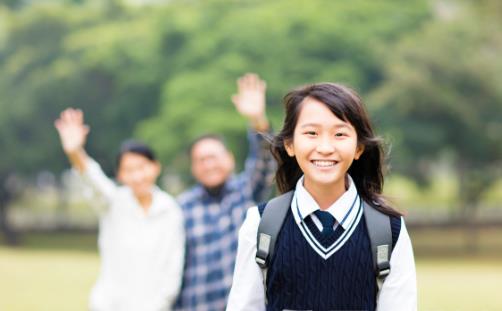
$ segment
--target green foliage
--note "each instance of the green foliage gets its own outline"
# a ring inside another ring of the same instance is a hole
[[[158,16],[162,19],[159,23],[166,53],[165,66],[170,75],[164,84],[160,110],[157,116],[141,123],[138,129],[138,134],[159,148],[162,159],[179,167],[187,164],[184,146],[198,135],[209,132],[222,133],[229,138],[231,148],[243,156],[244,126],[243,121],[236,113],[230,101],[230,96],[235,90],[235,79],[245,72],[258,72],[268,83],[267,95],[269,115],[279,129],[282,117],[281,97],[295,85],[318,81],[340,81],[353,85],[364,92],[372,88],[381,78],[381,69],[377,58],[376,47],[383,47],[403,36],[429,17],[424,2],[412,1],[406,8],[395,6],[390,0],[376,3],[365,1],[354,1],[350,3],[321,1],[259,1],[222,1],[196,2],[191,4],[175,3]]]
[[[385,127],[393,134],[395,141],[393,164],[396,170],[409,173],[424,180],[433,175],[435,166],[441,158],[447,158],[454,168],[460,184],[458,196],[461,204],[465,207],[472,207],[477,204],[483,193],[500,175],[502,152],[502,75],[502,62],[499,56],[502,49],[502,38],[499,32],[493,31],[495,25],[502,26],[500,17],[491,17],[481,16],[469,6],[463,7],[459,5],[454,16],[440,19],[430,23],[421,31],[414,35],[408,37],[398,44],[392,57],[387,57],[386,70],[386,77],[380,87],[373,95],[373,100],[381,104],[377,112]]]
[[[110,171],[113,166],[112,157],[120,141],[132,135],[134,127],[138,121],[151,115],[156,111],[162,78],[158,63],[159,56],[158,43],[152,35],[152,27],[147,18],[126,11],[116,12],[111,16],[106,11],[95,8],[58,5],[34,5],[8,17],[6,40],[0,49],[0,143],[4,152],[0,166],[0,172],[3,176],[7,170],[21,174],[33,174],[43,169],[59,170],[67,166],[52,124],[59,112],[70,106],[82,108],[92,129],[88,149]],[[130,31],[123,31],[130,26]]]
[[[0,144],[2,155],[0,163],[0,183],[10,173],[32,175],[43,169],[59,170],[67,166],[52,124],[60,111],[69,106],[82,108],[91,127],[88,150],[110,172],[113,166],[113,155],[120,141],[131,136],[137,136],[147,141],[158,151],[162,162],[170,165],[169,172],[188,174],[186,148],[190,140],[201,134],[211,132],[224,134],[240,160],[245,154],[245,121],[236,112],[229,98],[235,91],[235,80],[245,72],[256,72],[267,81],[268,112],[275,128],[280,128],[282,117],[281,97],[292,87],[309,82],[338,81],[352,85],[367,99],[368,106],[380,129],[392,136],[394,144],[392,163],[394,171],[424,181],[436,167],[433,162],[439,158],[453,164],[460,177],[464,201],[475,202],[478,194],[500,175],[501,143],[501,71],[500,4],[497,0],[469,1],[437,1],[413,0],[398,6],[395,1],[255,0],[168,1],[163,6],[128,7],[120,0],[88,1],[55,0],[38,2],[9,2],[10,7],[0,5]]]

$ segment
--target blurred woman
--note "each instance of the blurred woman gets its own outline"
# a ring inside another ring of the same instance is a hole
[[[99,230],[98,243],[101,260],[100,274],[91,294],[90,307],[91,311],[162,310],[170,310],[179,290],[182,274],[184,250],[184,237],[182,213],[178,205],[171,196],[157,187],[155,183],[161,171],[161,167],[150,148],[143,144],[131,141],[123,143],[117,158],[117,181],[122,185],[117,185],[105,175],[98,164],[83,150],[90,128],[84,124],[84,117],[82,111],[70,108],[63,111],[55,122],[55,126],[59,134],[62,146],[72,165],[80,174],[107,202],[106,208],[99,211]]]

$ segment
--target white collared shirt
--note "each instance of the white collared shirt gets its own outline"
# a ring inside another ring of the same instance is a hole
[[[226,311],[265,311],[265,303],[263,279],[262,271],[255,261],[257,232],[261,217],[256,206],[248,210],[245,221],[240,229],[238,250],[232,286]],[[412,246],[403,220],[401,218],[401,230],[390,260],[391,272],[384,283],[379,295],[377,310],[386,311],[413,311],[417,309],[416,274]],[[360,203],[355,185],[350,178],[350,188],[335,202],[326,210],[336,218],[336,225],[342,225],[349,238],[351,233],[349,228],[356,227],[361,218],[361,214],[359,210]],[[307,217],[311,217],[320,230],[322,226],[313,212],[320,208],[308,191],[303,186],[303,178],[296,184],[295,193],[292,201],[291,208],[295,221],[304,235],[301,221]],[[336,253],[335,249],[328,257]],[[315,246],[311,244],[316,252]]]
[[[90,310],[102,311],[151,310],[151,311],[170,310],[179,291],[182,275],[184,255],[184,240],[183,217],[179,207],[173,198],[156,186],[152,188],[153,199],[149,211],[145,213],[128,187],[118,186],[106,177],[97,163],[89,159],[86,170],[83,175],[84,179],[100,194],[107,200],[107,208],[100,213],[100,223],[98,243],[101,260],[101,267],[99,276],[90,296]]]
[[[344,230],[347,230],[356,219],[357,215],[357,206],[360,204],[356,187],[349,175],[349,189],[341,195],[342,196],[324,211],[329,212],[336,220],[334,227],[335,229],[337,225],[341,224]],[[295,197],[292,201],[292,210],[294,218],[297,224],[309,216],[311,217],[318,228],[322,230],[322,225],[315,214],[313,214],[316,210],[320,210],[320,207],[308,191],[304,188],[303,183],[304,177],[301,177],[297,183],[295,190]]]

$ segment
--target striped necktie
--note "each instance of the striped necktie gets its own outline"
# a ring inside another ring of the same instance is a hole
[[[335,219],[329,212],[318,210],[314,212],[322,224],[323,228],[322,233],[323,235],[327,235],[332,233],[334,232],[333,228],[335,223]]]

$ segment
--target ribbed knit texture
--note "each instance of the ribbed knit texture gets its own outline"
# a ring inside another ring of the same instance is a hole
[[[281,310],[285,309],[322,311],[335,310],[376,310],[376,281],[372,263],[371,248],[365,221],[363,216],[348,241],[335,253],[325,260],[316,253],[305,239],[295,222],[291,210],[287,215],[277,241],[274,257],[270,263],[267,275],[267,310]],[[305,223],[314,236],[324,246],[331,245],[343,232],[343,228],[338,226],[333,234],[327,237],[322,235],[311,219],[307,216]],[[399,235],[401,224],[400,218],[391,216],[391,226],[394,246]],[[260,204],[259,209],[261,215],[264,206]]]

